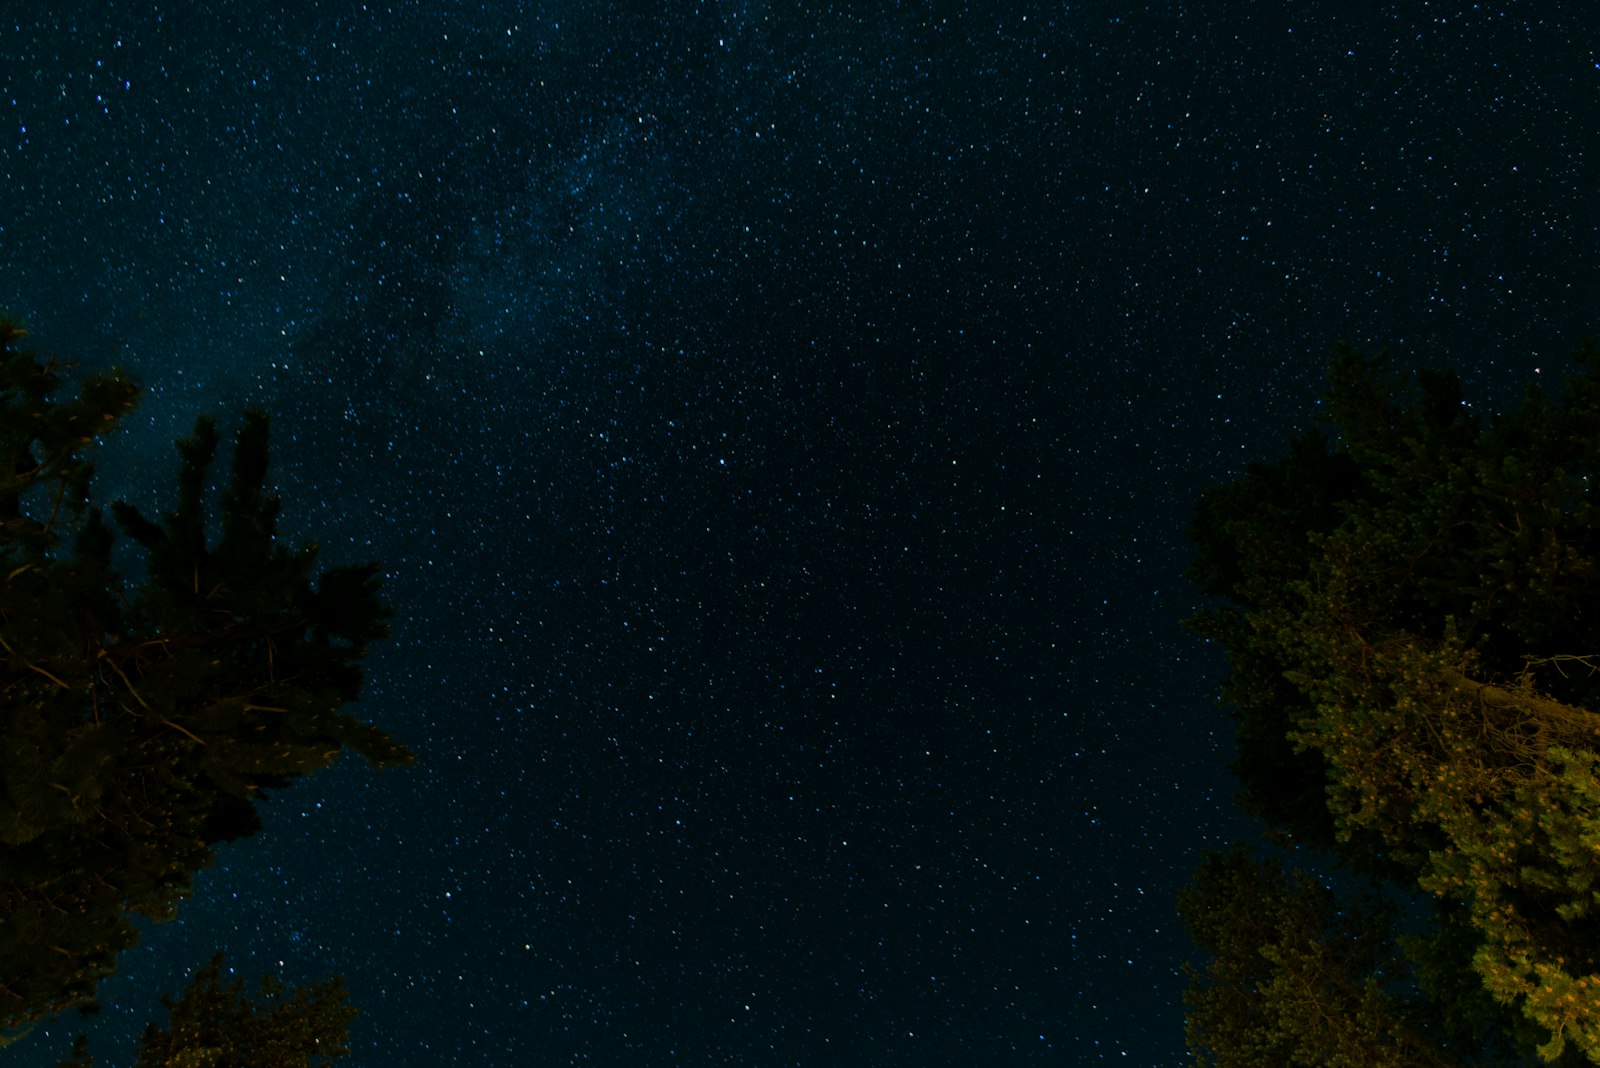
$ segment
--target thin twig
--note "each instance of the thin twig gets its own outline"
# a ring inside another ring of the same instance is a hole
[[[163,718],[161,722],[187,736],[199,744],[203,746],[207,744],[204,740],[180,725],[167,719]]]

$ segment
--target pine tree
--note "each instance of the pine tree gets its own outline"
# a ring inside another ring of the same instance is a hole
[[[23,330],[0,321],[0,699],[0,1029],[12,1031],[74,1004],[92,1004],[96,986],[136,938],[131,916],[169,920],[218,843],[259,830],[255,802],[353,749],[378,767],[409,762],[410,754],[384,732],[344,711],[360,692],[365,648],[386,633],[375,565],[318,569],[316,546],[288,549],[276,536],[279,501],[267,491],[268,419],[252,410],[234,437],[230,475],[217,494],[211,470],[222,438],[207,417],[180,443],[175,507],[157,522],[122,503],[112,504],[116,533],[91,498],[92,453],[136,403],[138,391],[121,372],[84,376],[63,399],[66,368],[21,349]],[[125,559],[144,574],[140,582],[126,582],[115,564]]]
[[[137,1068],[290,1068],[329,1062],[348,1055],[348,1028],[358,1012],[348,1004],[343,980],[339,977],[304,988],[290,990],[272,976],[264,977],[254,995],[245,993],[244,980],[223,981],[223,957],[219,954],[195,973],[190,986],[177,1000],[165,996],[161,1002],[170,1011],[167,1027],[152,1024],[143,1034]]]
[[[271,975],[264,976],[254,994],[246,992],[244,979],[224,980],[224,957],[219,953],[195,973],[188,988],[177,999],[164,995],[161,1002],[168,1012],[167,1025],[151,1024],[142,1035],[136,1068],[311,1068],[349,1055],[348,1030],[358,1011],[349,1005],[343,980],[339,976],[307,987],[289,988]],[[78,1036],[71,1057],[58,1061],[58,1068],[94,1068],[95,1059],[88,1051],[87,1038]]]
[[[1211,957],[1205,970],[1189,967],[1187,1037],[1201,1064],[1244,1068],[1448,1068],[1457,1062],[1428,1032],[1426,1008],[1402,990],[1404,970],[1393,966],[1397,948],[1390,934],[1393,908],[1377,902],[1340,904],[1334,893],[1305,872],[1285,874],[1276,862],[1258,862],[1240,847],[1226,854],[1208,854],[1191,885],[1180,894],[1179,914],[1194,939]]]
[[[1295,441],[1287,458],[1205,495],[1195,517],[1195,578],[1222,603],[1191,623],[1226,651],[1232,671],[1223,689],[1240,729],[1239,774],[1246,804],[1280,839],[1323,849],[1338,863],[1434,909],[1428,931],[1393,940],[1407,951],[1402,966],[1427,1004],[1411,1014],[1437,1046],[1469,1065],[1514,1051],[1521,1063],[1600,1063],[1600,668],[1600,349],[1588,344],[1576,354],[1580,368],[1554,401],[1535,387],[1511,414],[1482,419],[1463,406],[1460,382],[1449,373],[1423,372],[1412,383],[1389,376],[1384,361],[1341,348],[1331,368],[1326,431]],[[1227,1027],[1213,1022],[1202,1029],[1196,1053],[1219,1064],[1249,1064]],[[1221,961],[1246,951],[1226,939],[1207,948]],[[1191,895],[1192,916],[1223,906],[1201,903]]]

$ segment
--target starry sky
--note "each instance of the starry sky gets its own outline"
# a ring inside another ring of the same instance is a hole
[[[1199,494],[1309,425],[1332,342],[1394,348],[1400,363],[1455,364],[1479,404],[1513,397],[1596,326],[1600,62],[1587,21],[1535,2],[792,2],[129,2],[0,4],[0,306],[24,319],[39,350],[130,369],[148,394],[101,462],[100,490],[157,511],[172,484],[172,442],[200,412],[272,411],[286,535],[320,542],[329,563],[379,559],[397,615],[358,709],[416,750],[416,766],[375,774],[353,759],[268,801],[262,835],[226,846],[176,923],[149,931],[88,1026],[102,1064],[131,1062],[134,1034],[217,948],[244,973],[349,979],[355,1064],[973,1066],[1183,1063],[1180,963],[1190,951],[1172,904],[1200,852],[1251,831],[1233,804],[1218,657],[1177,625],[1198,603],[1183,577],[1186,520]],[[51,1065],[85,1023],[72,1016],[42,1027],[11,1063]]]

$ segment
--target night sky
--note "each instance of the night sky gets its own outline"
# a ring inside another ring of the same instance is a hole
[[[174,484],[172,442],[204,410],[232,426],[249,403],[272,411],[286,535],[321,542],[328,563],[379,559],[397,615],[358,709],[416,750],[416,766],[375,774],[354,758],[269,800],[260,836],[226,846],[176,923],[150,930],[90,1025],[101,1064],[129,1064],[136,1032],[217,948],[246,975],[346,976],[357,1005],[353,1065],[989,1066],[1183,1063],[1180,962],[1191,952],[1172,906],[1200,851],[1251,831],[1233,804],[1219,656],[1177,625],[1199,602],[1183,578],[1186,521],[1199,494],[1308,426],[1334,340],[1460,368],[1477,404],[1503,403],[1600,325],[1600,65],[1592,18],[1539,2],[761,2],[97,3],[0,1],[0,305],[24,319],[39,350],[128,368],[149,392],[102,461],[99,489],[157,511]],[[69,1015],[6,1053],[18,1067],[52,1064],[85,1023]]]

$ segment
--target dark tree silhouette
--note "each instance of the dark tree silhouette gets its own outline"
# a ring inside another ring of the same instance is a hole
[[[188,988],[176,1000],[166,995],[161,1000],[169,1015],[167,1026],[151,1025],[145,1030],[135,1068],[305,1068],[348,1056],[348,1029],[358,1011],[349,1005],[342,977],[338,977],[303,988],[288,988],[271,976],[263,977],[255,993],[246,993],[244,979],[223,980],[223,956],[217,953],[207,965],[197,970]],[[88,1052],[86,1038],[78,1037],[71,1057],[57,1062],[60,1068],[93,1068],[94,1059]]]
[[[180,443],[175,504],[158,522],[121,503],[112,506],[120,538],[91,501],[92,450],[135,405],[138,390],[119,372],[85,376],[63,397],[63,367],[20,349],[21,329],[0,321],[0,717],[0,1027],[10,1032],[69,1006],[92,1004],[97,981],[113,972],[118,953],[135,942],[132,915],[169,920],[219,842],[255,833],[257,801],[353,749],[377,767],[408,762],[411,755],[388,735],[344,711],[362,688],[360,662],[369,643],[386,633],[375,565],[318,570],[316,546],[289,549],[276,536],[277,500],[267,492],[268,421],[252,410],[233,439],[230,478],[214,493],[212,467],[221,438],[207,417]],[[143,574],[137,583],[125,581],[114,560]]]
[[[152,1024],[143,1035],[136,1068],[162,1068],[169,1065],[190,1064],[220,1068],[288,1068],[330,1061],[348,1055],[347,1034],[357,1011],[348,1004],[343,980],[337,977],[305,988],[289,989],[271,976],[264,977],[254,995],[245,993],[244,979],[223,980],[223,957],[219,954],[196,973],[190,986],[178,999],[162,998],[170,1018],[166,1028]]]

